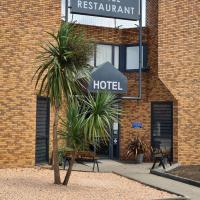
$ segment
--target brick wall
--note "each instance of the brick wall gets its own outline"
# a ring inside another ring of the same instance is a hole
[[[4,167],[33,166],[35,162],[35,142],[36,102],[36,97],[34,89],[34,85],[31,80],[36,67],[35,59],[38,53],[40,43],[48,37],[44,31],[49,31],[56,30],[60,22],[60,1],[54,0],[41,0],[37,1],[33,0],[26,1],[20,0],[15,1],[9,0],[1,0],[0,3],[0,50],[0,100],[0,168]]]
[[[176,112],[176,102],[174,98],[166,87],[158,77],[158,5],[157,1],[147,1],[147,5],[148,9],[147,14],[147,28],[144,28],[143,33],[143,42],[148,44],[148,64],[150,68],[147,72],[143,72],[142,79],[142,101],[127,100],[123,100],[121,103],[123,111],[123,114],[120,119],[120,159],[126,159],[127,146],[130,141],[131,137],[138,135],[144,138],[146,143],[150,146],[151,144],[151,102],[158,101],[174,101],[174,123],[177,117]],[[83,26],[82,24],[81,28],[85,33],[88,38],[97,43],[128,44],[138,44],[138,33],[137,29],[123,29],[103,28],[92,26]],[[138,96],[138,73],[134,72],[124,73],[128,78],[128,92],[127,96]],[[174,161],[178,160],[177,159],[177,126],[175,122],[174,128]],[[143,129],[132,129],[132,122],[143,122]]]
[[[148,60],[149,72],[143,73],[142,90],[142,100],[137,102],[138,101],[122,101],[123,109],[125,114],[121,118],[121,132],[120,153],[121,159],[126,159],[127,146],[129,142],[132,137],[138,135],[144,138],[147,144],[151,146],[151,102],[173,102],[174,106],[173,115],[174,126],[173,131],[173,150],[174,148],[173,155],[174,161],[177,161],[177,111],[176,113],[177,108],[175,99],[168,89],[158,77],[158,0],[147,0],[147,26],[146,30],[147,36],[148,56]],[[131,122],[143,122],[143,129],[135,129],[131,128]],[[132,89],[128,91],[136,91],[137,84],[134,80],[131,87],[130,84],[131,76],[129,79],[129,87]]]
[[[173,102],[173,159],[174,161],[178,161],[178,139],[177,135],[178,129],[177,118],[178,120],[177,107],[177,101],[171,93],[169,89],[167,87],[158,76],[158,70],[160,66],[158,64],[158,57],[159,53],[160,53],[158,48],[160,44],[158,44],[158,34],[159,26],[158,28],[159,12],[158,14],[159,8],[159,1],[155,0],[147,0],[147,17],[148,39],[148,45],[149,49],[148,56],[148,62],[150,69],[149,73],[148,90],[148,100],[151,102],[159,102],[166,101]]]
[[[158,60],[159,66],[158,71],[159,77],[178,101],[177,111],[178,115],[178,160],[184,164],[200,164],[200,94],[199,96],[200,88],[200,41],[199,37],[200,31],[199,21],[200,11],[200,0],[182,0],[170,1],[170,3],[164,0],[159,0],[159,18],[158,29],[159,27],[158,36],[159,51]]]
[[[121,116],[120,139],[120,159],[126,159],[127,146],[131,138],[135,135],[143,136],[148,144],[150,144],[151,138],[151,102],[158,101],[173,101],[174,105],[173,117],[174,123],[174,134],[173,138],[174,156],[174,160],[183,163],[200,163],[199,152],[200,152],[199,117],[197,114],[200,109],[198,103],[199,75],[198,71],[199,61],[199,47],[197,18],[199,14],[199,2],[194,0],[190,5],[188,0],[169,2],[153,0],[147,0],[147,28],[144,29],[143,41],[148,44],[148,64],[150,68],[148,72],[143,72],[142,85],[142,100],[138,101],[122,100],[122,106],[125,113]],[[21,1],[1,0],[0,7],[1,27],[0,31],[1,35],[0,42],[1,53],[0,60],[1,65],[0,70],[0,133],[0,167],[33,166],[35,163],[35,133],[36,97],[34,89],[34,84],[30,82],[35,69],[35,58],[38,54],[39,46],[40,42],[47,39],[47,35],[44,31],[56,31],[60,23],[60,1],[51,0],[43,1],[34,1],[30,0],[28,3]],[[86,26],[80,25],[79,27],[85,32],[88,38],[98,43],[128,44],[137,42],[138,37],[136,29],[122,29],[103,28],[92,26]],[[133,95],[137,96],[137,73],[126,73],[128,80],[128,96]],[[142,129],[131,129],[131,123],[135,121],[140,121],[144,124]],[[52,132],[53,111],[51,114],[51,123],[50,127]],[[190,69],[188,74],[188,65]],[[176,30],[175,25],[179,28]],[[177,15],[177,19],[173,21]]]

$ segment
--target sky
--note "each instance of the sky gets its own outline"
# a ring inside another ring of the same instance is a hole
[[[125,20],[121,20],[117,19],[115,25],[115,19],[100,17],[90,16],[80,15],[74,14],[73,16],[70,12],[70,8],[68,12],[69,13],[68,20],[69,21],[77,21],[77,23],[83,24],[100,26],[107,27],[116,27],[114,26],[121,28],[127,28],[136,27],[137,24],[138,26],[138,22]],[[146,0],[143,0],[143,26],[147,25],[146,24]],[[61,15],[64,20],[65,14],[65,1],[67,0],[61,0],[62,9],[61,10]]]

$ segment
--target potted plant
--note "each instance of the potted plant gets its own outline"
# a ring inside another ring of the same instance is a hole
[[[142,163],[144,159],[144,155],[147,151],[148,148],[146,143],[142,141],[142,139],[137,136],[131,139],[131,141],[128,146],[127,157],[130,158],[131,156],[135,156],[134,157],[137,163]]]

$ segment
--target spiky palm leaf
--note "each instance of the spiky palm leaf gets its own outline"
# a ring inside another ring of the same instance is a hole
[[[75,24],[69,24],[63,23],[60,28],[57,34],[48,33],[53,38],[53,42],[49,42],[43,47],[43,51],[38,58],[41,62],[34,76],[37,76],[36,83],[36,88],[39,84],[39,94],[45,94],[50,97],[51,103],[54,105],[56,101],[58,105],[61,105],[64,95],[68,98],[73,94],[80,91],[83,87],[82,83],[79,79],[79,77],[86,80],[89,79],[89,70],[88,72],[89,65],[87,64],[92,52],[92,45],[85,39],[83,35],[80,31],[76,30]]]
[[[86,106],[86,118],[84,128],[84,133],[86,138],[90,141],[96,143],[97,139],[101,139],[105,142],[107,142],[110,136],[109,132],[110,134],[111,127],[115,121],[117,121],[120,110],[117,106],[118,104],[118,100],[117,100],[115,95],[109,92],[98,92],[95,96],[90,94],[85,98],[84,102]]]
[[[66,119],[61,119],[61,128],[58,133],[59,133],[61,139],[65,139],[67,142],[67,147],[75,151],[83,150],[84,146],[87,145],[84,137],[83,130],[84,125],[85,121],[85,114],[81,108],[80,109],[80,105],[77,99],[73,98],[71,99],[70,99],[68,108],[67,109]]]
[[[79,97],[77,100],[77,97],[71,98],[69,105],[67,109],[67,115],[66,119],[62,119],[62,128],[59,132],[62,138],[66,138],[69,145],[69,147],[73,148],[74,150],[78,150],[85,145],[87,146],[90,143],[96,143],[98,139],[103,139],[105,143],[108,140],[110,135],[110,131],[114,122],[118,120],[118,116],[120,113],[120,109],[117,107],[118,101],[114,95],[108,92],[98,93],[95,95],[88,94],[88,96],[84,97]]]

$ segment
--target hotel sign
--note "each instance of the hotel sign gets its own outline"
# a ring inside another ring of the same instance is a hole
[[[105,91],[110,91],[118,94],[127,93],[127,77],[125,76],[110,63],[108,62],[104,64],[99,66],[94,70],[92,71],[91,76],[91,80],[89,84],[88,88],[90,92]]]
[[[138,20],[139,14],[139,10],[140,5],[139,0],[72,0],[71,3],[71,13],[95,16],[105,17],[122,19],[131,20]]]

